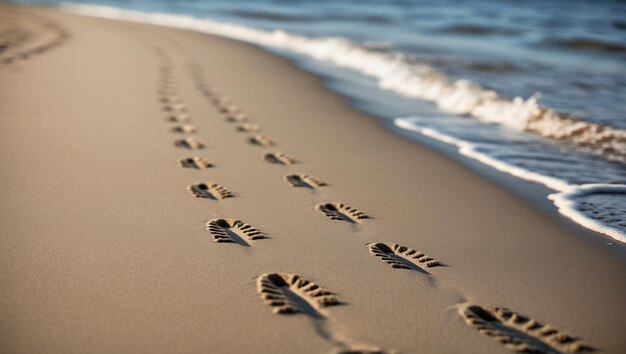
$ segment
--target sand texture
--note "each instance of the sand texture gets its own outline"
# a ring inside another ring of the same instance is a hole
[[[594,349],[604,353],[625,353],[626,256],[623,248],[606,245],[606,240],[535,208],[508,191],[435,152],[396,135],[325,88],[321,79],[297,69],[288,61],[245,44],[192,32],[78,16],[44,8],[19,8],[0,6],[0,29],[3,48],[0,54],[0,217],[0,353],[334,353],[338,352],[459,353],[581,353]]]

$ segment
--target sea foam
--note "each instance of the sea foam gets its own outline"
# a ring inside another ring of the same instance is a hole
[[[626,184],[601,184],[597,183],[575,184],[564,179],[551,176],[518,166],[502,158],[498,158],[497,154],[482,151],[480,144],[463,140],[423,124],[416,117],[396,118],[394,124],[403,129],[416,132],[431,138],[457,147],[460,154],[513,176],[542,184],[557,192],[547,196],[557,208],[561,214],[585,228],[601,233],[626,244]]]

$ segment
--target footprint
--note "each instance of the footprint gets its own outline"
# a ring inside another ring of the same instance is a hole
[[[370,218],[369,216],[360,211],[345,204],[341,203],[324,203],[316,205],[316,209],[322,212],[324,215],[332,220],[339,220],[346,221],[352,223],[360,223],[360,220]]]
[[[595,349],[583,344],[581,340],[570,336],[549,325],[544,325],[505,308],[498,308],[488,309],[475,305],[463,304],[458,307],[458,312],[467,325],[496,340],[509,349],[518,353],[535,353],[539,354],[558,353],[582,353],[595,351]]]
[[[175,146],[192,150],[202,149],[204,148],[204,144],[203,144],[194,138],[192,137],[188,137],[183,139],[179,139],[175,141]]]
[[[333,293],[312,282],[306,280],[298,275],[285,273],[267,273],[257,277],[257,291],[267,305],[271,307],[274,314],[304,314],[311,320],[317,334],[336,348],[335,353],[348,354],[392,354],[377,347],[348,340],[343,336],[338,335],[332,328],[332,322],[328,321],[328,317],[323,308],[342,304]]]
[[[196,128],[192,125],[188,124],[184,124],[184,125],[177,126],[172,128],[173,133],[174,132],[181,133],[194,133],[196,132]]]
[[[282,273],[267,273],[260,276],[257,280],[257,291],[268,306],[271,306],[274,314],[293,314],[300,313],[308,315],[315,318],[321,318],[325,317],[318,310],[328,306],[332,306],[340,304],[334,294],[320,287],[316,284],[303,279],[298,275]]]
[[[180,102],[180,98],[178,96],[174,95],[164,95],[158,100],[162,103],[165,104],[178,103]]]
[[[184,114],[178,114],[167,117],[169,118],[166,119],[171,122],[182,123],[189,121],[189,119],[188,115]]]
[[[261,130],[260,126],[257,124],[245,123],[237,126],[237,130],[241,132],[257,132]]]
[[[206,97],[212,98],[215,94],[211,89],[200,89],[199,87],[200,92]]]
[[[177,91],[173,88],[165,88],[161,87],[157,89],[157,94],[161,96],[175,96],[177,95]]]
[[[266,238],[264,233],[248,224],[244,223],[240,220],[230,219],[214,219],[207,223],[206,228],[213,237],[215,242],[222,243],[237,243],[242,245],[249,246],[246,240],[251,241]]]
[[[415,270],[424,273],[429,274],[424,268],[429,268],[441,266],[440,262],[420,252],[397,244],[393,244],[390,246],[384,243],[371,243],[366,245],[374,256],[379,258],[394,268]]]
[[[284,178],[291,186],[296,187],[303,187],[312,189],[316,189],[327,185],[318,178],[310,175],[304,174],[287,174]]]
[[[275,143],[270,137],[263,135],[258,135],[251,137],[247,140],[252,144],[262,146],[271,146],[275,145]]]
[[[163,110],[169,112],[182,112],[186,111],[186,106],[183,104],[177,103],[179,104],[168,104],[163,106]]]
[[[226,96],[217,96],[212,99],[213,104],[218,105],[223,105],[227,104],[231,101],[230,97]]]
[[[247,121],[247,117],[242,113],[238,113],[236,114],[232,114],[230,115],[225,119],[229,122],[233,122],[238,123],[245,122]]]
[[[288,155],[284,153],[275,153],[272,152],[262,155],[263,160],[267,161],[267,162],[275,164],[290,165],[296,163],[296,160]]]
[[[214,165],[208,161],[200,157],[193,157],[191,158],[183,158],[179,159],[179,165],[180,163],[181,167],[198,169],[204,169],[214,167]]]
[[[203,183],[198,182],[191,185],[186,188],[196,197],[200,198],[204,198],[216,200],[220,200],[228,198],[234,197],[234,194],[225,188],[217,184],[209,182]]]
[[[219,111],[226,114],[234,114],[241,113],[241,112],[240,108],[235,105],[224,102],[225,103],[221,103],[217,106],[219,107]]]

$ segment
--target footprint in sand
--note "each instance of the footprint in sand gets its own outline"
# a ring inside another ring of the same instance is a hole
[[[579,339],[566,334],[551,326],[542,324],[505,308],[485,308],[477,305],[463,304],[458,306],[458,313],[468,326],[494,339],[512,351],[519,353],[553,354],[558,353],[582,353],[595,351],[595,349],[586,345]]]
[[[227,96],[223,95],[218,95],[211,101],[216,105],[223,105],[228,104],[231,102],[231,98]]]
[[[164,104],[175,104],[180,103],[180,98],[176,95],[161,95],[161,96],[158,101]]]
[[[246,123],[242,124],[239,124],[236,129],[240,132],[259,132],[261,129],[259,125],[257,124]]]
[[[296,160],[290,156],[284,153],[280,152],[269,152],[271,153],[266,153],[262,155],[262,159],[270,163],[274,164],[291,165],[297,162],[296,161]]]
[[[173,132],[180,133],[194,133],[196,132],[196,128],[192,125],[188,124],[184,124],[182,125],[173,127],[172,130]]]
[[[192,137],[186,137],[188,138],[179,139],[174,142],[175,146],[191,150],[195,150],[202,149],[204,148],[204,144]]]
[[[191,157],[189,158],[183,158],[179,159],[179,163],[181,167],[199,169],[204,169],[214,167],[214,165],[205,159],[200,157]]]
[[[211,220],[207,223],[206,228],[213,237],[215,242],[222,243],[235,243],[246,246],[250,246],[247,241],[259,240],[260,239],[267,238],[266,234],[248,224],[245,223],[240,220],[225,218],[227,219],[217,219]]]
[[[186,111],[186,106],[183,104],[178,103],[176,104],[167,104],[163,106],[163,110],[167,112],[182,112]]]
[[[176,114],[168,117],[167,119],[169,122],[182,123],[189,121],[189,116],[185,114]]]
[[[325,309],[333,306],[342,305],[335,294],[310,281],[304,279],[299,275],[284,273],[267,273],[257,277],[257,290],[266,305],[270,306],[274,314],[287,315],[304,314],[312,320],[317,333],[323,338],[337,347],[336,353],[349,354],[372,354],[376,353],[385,354],[386,352],[371,346],[355,343],[350,343],[331,331]]]
[[[295,187],[301,187],[306,188],[315,189],[328,185],[317,177],[306,174],[289,174],[284,176],[284,180],[292,186]]]
[[[248,120],[246,116],[242,113],[238,113],[236,114],[227,115],[229,116],[225,119],[229,122],[234,123],[240,123],[245,122]]]
[[[218,103],[219,111],[226,114],[236,114],[241,113],[241,111],[239,107],[235,105],[226,103],[220,103],[219,105]]]
[[[361,211],[342,203],[323,203],[317,205],[316,209],[323,213],[327,217],[332,220],[337,220],[346,221],[352,223],[360,223],[362,219],[367,219],[372,218]]]
[[[396,244],[388,245],[384,243],[371,243],[366,245],[372,254],[391,266],[392,267],[398,269],[405,269],[414,270],[419,272],[428,274],[427,268],[437,267],[442,265],[440,262],[418,251]]]
[[[234,194],[227,189],[215,183],[209,182],[205,183],[199,182],[191,185],[186,188],[196,197],[199,198],[204,198],[216,200],[220,200],[228,198],[234,197]]]
[[[268,306],[272,307],[272,311],[277,314],[291,314],[302,313],[315,318],[321,318],[325,317],[318,310],[328,306],[340,305],[340,303],[334,294],[320,287],[316,284],[303,279],[298,275],[282,273],[268,273],[260,276],[257,281],[257,291]]]
[[[275,143],[270,137],[263,135],[257,135],[252,137],[251,136],[248,140],[251,144],[255,145],[264,146],[271,146],[275,145]]]

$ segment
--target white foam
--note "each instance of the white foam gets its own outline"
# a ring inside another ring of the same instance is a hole
[[[608,193],[618,195],[623,195],[626,200],[626,185],[596,184],[587,184],[574,187],[569,190],[549,195],[549,199],[556,205],[560,213],[577,223],[589,229],[606,235],[626,244],[626,231],[617,229],[597,219],[591,217],[580,210],[580,202],[586,197],[593,194],[604,194]],[[626,222],[626,215],[621,215],[623,221]]]
[[[507,173],[516,177],[542,184],[551,189],[560,191],[569,189],[573,186],[567,182],[557,178],[547,176],[507,163],[478,150],[479,145],[470,142],[464,141],[443,133],[433,128],[419,125],[414,122],[409,116],[408,118],[398,118],[394,120],[394,124],[401,128],[419,133],[432,138],[457,147],[460,154],[471,158],[500,171]]]
[[[626,199],[626,185],[618,184],[589,184],[575,185],[561,179],[540,174],[496,158],[479,150],[480,145],[465,141],[443,133],[431,127],[423,126],[415,122],[414,118],[396,118],[393,123],[400,128],[416,132],[442,142],[456,146],[461,154],[498,170],[520,178],[542,184],[558,192],[549,195],[548,197],[558,209],[560,213],[583,227],[601,233],[626,244],[626,227],[623,230],[591,217],[578,208],[582,199],[592,194],[605,194],[609,193],[619,195],[623,194]],[[624,219],[626,223],[626,215],[621,215]]]
[[[508,99],[501,97],[495,92],[465,80],[452,81],[445,75],[424,64],[407,62],[402,54],[377,52],[356,45],[345,39],[334,37],[312,38],[289,33],[281,30],[265,31],[228,23],[182,15],[142,12],[103,6],[75,4],[66,3],[60,6],[66,11],[87,15],[188,29],[226,37],[259,45],[284,49],[353,70],[377,79],[380,87],[410,97],[434,101],[440,109],[453,114],[468,114],[482,121],[499,124],[513,129],[529,131],[548,138],[564,140],[582,147],[596,154],[615,161],[626,162],[626,131],[603,126],[569,117],[537,104],[538,97]]]

